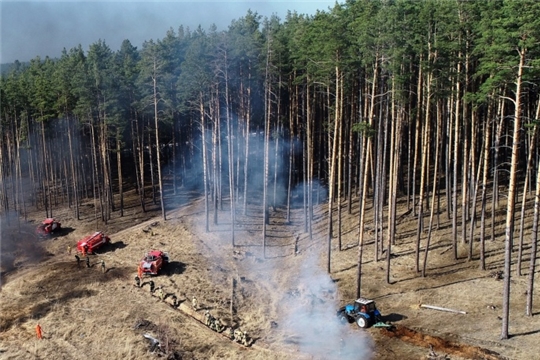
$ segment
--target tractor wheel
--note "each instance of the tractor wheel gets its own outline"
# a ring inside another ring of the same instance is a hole
[[[349,320],[346,314],[343,313],[339,315],[339,319],[340,323],[344,324],[348,324],[349,322]]]
[[[368,326],[368,319],[362,316],[359,316],[357,320],[356,319],[357,325],[361,328],[367,328]]]

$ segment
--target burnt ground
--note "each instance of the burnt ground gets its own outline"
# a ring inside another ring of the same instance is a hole
[[[488,271],[480,271],[478,260],[466,261],[467,244],[460,244],[459,261],[454,261],[451,252],[451,225],[445,214],[441,214],[438,229],[433,232],[426,279],[415,272],[414,262],[417,220],[406,215],[398,225],[399,238],[393,249],[391,285],[385,282],[385,261],[375,261],[373,224],[367,224],[361,295],[375,299],[386,320],[396,325],[390,330],[373,328],[361,331],[355,324],[338,324],[334,311],[355,298],[358,251],[358,209],[344,216],[342,226],[342,250],[338,250],[337,239],[332,240],[332,274],[326,274],[326,226],[325,205],[316,211],[312,239],[303,231],[302,210],[295,209],[288,224],[284,208],[271,212],[264,252],[260,209],[250,208],[245,216],[238,212],[233,246],[228,211],[220,211],[217,224],[210,223],[210,232],[204,232],[204,209],[200,200],[169,210],[167,222],[162,220],[158,208],[144,214],[139,212],[134,199],[122,218],[116,212],[108,224],[96,223],[92,206],[84,206],[81,220],[74,220],[69,209],[58,210],[54,215],[69,230],[43,242],[33,237],[33,230],[44,214],[30,214],[28,223],[3,222],[0,306],[0,353],[4,359],[78,359],[94,357],[135,359],[166,354],[171,358],[198,359],[428,359],[431,345],[434,352],[450,359],[535,359],[540,322],[538,309],[532,319],[524,316],[525,306],[526,276],[513,275],[510,328],[511,339],[501,341],[502,282],[495,276],[503,267],[504,211],[497,220],[496,241],[487,241]],[[145,280],[163,288],[168,297],[163,302],[149,291],[149,286],[136,287],[133,280],[138,262],[146,251],[153,248],[168,251],[172,263],[161,275]],[[112,244],[91,257],[91,267],[79,266],[66,250],[88,233],[100,229],[112,238]],[[211,330],[201,322],[206,309],[226,326],[245,330],[254,341],[253,346],[244,347]],[[465,314],[421,308],[422,303],[461,311]],[[530,244],[526,235],[523,273],[527,274]],[[35,339],[34,328],[39,321],[44,331],[44,341]],[[161,340],[161,349],[154,348],[144,334]],[[192,297],[198,298],[198,309],[191,309]],[[98,263],[105,260],[107,271],[103,274]]]

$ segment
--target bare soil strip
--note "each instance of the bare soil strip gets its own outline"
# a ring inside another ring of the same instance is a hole
[[[382,329],[382,334],[389,337],[396,338],[414,345],[428,348],[432,346],[435,351],[462,357],[468,359],[501,360],[505,360],[509,359],[493,351],[479,347],[449,341],[437,336],[429,335],[407,327],[401,326],[393,326],[392,328]]]

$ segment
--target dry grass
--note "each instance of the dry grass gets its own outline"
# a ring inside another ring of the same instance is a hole
[[[305,309],[316,313],[319,307],[336,307],[354,299],[356,287],[357,238],[357,209],[350,215],[344,214],[342,252],[334,239],[331,278],[325,275],[326,224],[325,207],[316,211],[313,239],[303,232],[302,211],[294,211],[291,225],[287,224],[283,210],[271,214],[265,253],[262,247],[262,228],[256,208],[249,209],[247,216],[240,215],[233,249],[228,214],[220,212],[218,225],[211,224],[211,232],[205,233],[203,226],[204,216],[200,202],[196,201],[187,206],[169,212],[167,222],[160,220],[156,211],[142,215],[130,209],[123,218],[114,218],[107,224],[95,224],[93,208],[88,207],[81,221],[73,220],[67,210],[54,214],[69,231],[62,236],[40,243],[41,249],[25,246],[16,250],[13,269],[3,269],[0,299],[0,351],[3,359],[80,359],[84,358],[137,359],[149,356],[149,342],[141,336],[147,331],[168,344],[169,352],[185,359],[269,359],[331,358],[338,347],[324,341],[329,335],[314,328],[315,337],[305,338],[293,329]],[[399,239],[393,249],[392,284],[385,283],[385,262],[374,262],[372,224],[367,224],[363,271],[362,294],[375,299],[383,313],[400,326],[456,343],[486,348],[510,359],[534,359],[540,319],[524,317],[526,277],[512,277],[511,339],[499,342],[502,293],[502,283],[489,275],[491,271],[502,269],[503,243],[501,239],[503,214],[497,220],[498,240],[487,243],[489,272],[480,271],[478,261],[466,262],[467,244],[460,245],[460,261],[454,262],[448,249],[451,244],[451,228],[445,214],[441,214],[439,230],[434,231],[428,261],[428,277],[423,278],[415,271],[414,254],[417,220],[405,217],[398,226]],[[384,331],[372,329],[363,332],[352,325],[340,330],[342,334],[358,340],[366,336],[364,353],[354,353],[351,358],[366,357],[377,359],[419,359],[428,354],[427,340],[410,343],[385,336]],[[136,288],[133,280],[139,258],[151,247],[168,251],[172,262],[166,273],[151,280],[184,303],[177,310],[153,296],[146,287]],[[93,230],[104,230],[111,238],[114,244],[91,258],[94,265],[105,259],[108,270],[102,275],[99,266],[79,267],[65,249]],[[200,310],[190,314],[200,319],[206,308],[224,323],[245,330],[256,342],[252,348],[244,348],[215,333],[187,313],[193,296],[198,299]],[[466,311],[465,315],[419,308],[422,303]],[[43,327],[45,341],[35,340],[34,327],[38,320]],[[232,314],[230,309],[233,278],[235,282]],[[319,346],[316,356],[305,349]],[[152,325],[135,328],[144,319]],[[298,253],[295,255],[295,237],[298,236]]]

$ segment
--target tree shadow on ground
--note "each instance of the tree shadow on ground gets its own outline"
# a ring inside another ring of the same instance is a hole
[[[531,335],[535,334],[540,333],[540,329],[536,329],[538,330],[533,330],[526,332],[519,333],[513,334],[512,333],[509,337],[511,338],[512,337],[524,336]]]

